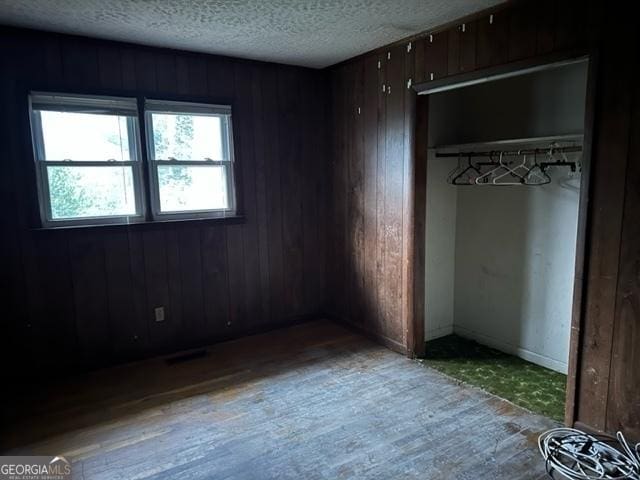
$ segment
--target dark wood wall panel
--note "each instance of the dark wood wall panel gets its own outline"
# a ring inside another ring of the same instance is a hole
[[[364,94],[363,90],[364,60],[352,65],[347,93],[349,101],[349,115],[351,119],[349,149],[347,164],[347,180],[350,186],[348,192],[347,207],[350,214],[348,237],[348,250],[354,253],[349,256],[348,268],[349,274],[349,280],[348,291],[352,292],[350,299],[350,316],[358,325],[364,321],[364,307],[366,294],[364,288],[364,157],[363,115],[362,114]]]
[[[501,64],[507,62],[509,25],[507,19],[509,14],[504,11],[499,11],[483,18],[477,19],[477,34],[476,67],[482,68]]]
[[[402,321],[402,246],[403,190],[404,138],[405,134],[404,123],[404,103],[405,95],[404,74],[404,65],[407,54],[404,46],[399,46],[390,51],[392,57],[387,59],[387,80],[388,84],[386,106],[385,193],[384,197],[385,207],[384,228],[385,240],[385,256],[384,261],[385,267],[384,290],[385,301],[383,334],[389,338],[395,339],[402,344],[403,328]]]
[[[638,37],[623,6],[596,0],[514,1],[409,40],[368,53],[323,72],[298,68],[13,29],[0,28],[0,60],[3,73],[0,80],[2,158],[6,174],[0,177],[0,197],[6,207],[2,219],[2,293],[11,312],[6,327],[9,348],[2,352],[41,374],[64,367],[86,368],[193,347],[321,313],[325,305],[330,313],[357,326],[397,351],[419,352],[420,329],[413,330],[414,312],[421,313],[420,282],[414,280],[422,260],[416,243],[425,227],[414,219],[414,203],[425,196],[415,179],[425,171],[413,146],[420,149],[420,131],[414,139],[416,100],[407,82],[414,85],[544,55],[590,49],[598,63],[591,192],[587,220],[584,308],[577,359],[575,411],[571,419],[604,431],[623,430],[633,438],[639,438],[638,259],[638,110]],[[28,89],[178,97],[233,104],[240,207],[247,220],[239,224],[196,223],[51,231],[34,230],[38,216],[26,99]],[[154,307],[165,306],[165,322],[154,322]],[[419,112],[419,125],[427,126],[424,112]]]
[[[640,299],[640,138],[640,84],[634,81],[629,153],[626,175],[625,194],[621,236],[619,277],[616,299],[615,313],[612,337],[611,373],[609,377],[606,431],[624,430],[634,438],[640,439],[640,397],[638,393],[640,382]],[[640,62],[636,60],[633,78],[640,74]]]
[[[333,215],[340,221],[329,232],[334,249],[344,261],[334,269],[331,305],[333,314],[374,335],[393,348],[403,351],[404,328],[402,322],[404,293],[403,274],[405,267],[403,260],[405,246],[403,232],[405,227],[403,214],[407,209],[405,198],[407,165],[411,162],[405,133],[406,67],[413,60],[413,50],[401,45],[377,55],[368,56],[335,70],[332,77],[333,95],[333,115],[337,125],[334,149]]]
[[[424,225],[414,217],[424,210],[414,204],[425,196],[418,174],[424,176],[424,158],[411,147],[424,148],[427,120],[423,111],[419,111],[421,130],[416,130],[415,94],[405,94],[409,82],[424,89],[431,82],[445,78],[469,80],[469,72],[526,61],[533,62],[551,54],[556,57],[590,53],[596,73],[591,183],[586,219],[585,274],[578,270],[583,306],[580,325],[575,326],[572,344],[578,345],[576,357],[575,393],[569,401],[568,421],[607,431],[621,430],[639,440],[640,397],[638,331],[638,233],[635,219],[638,214],[638,94],[635,80],[638,74],[638,35],[630,20],[634,16],[623,7],[598,0],[579,2],[572,0],[524,0],[505,3],[491,10],[347,61],[331,69],[332,121],[335,130],[331,206],[335,227],[328,232],[338,263],[329,274],[331,312],[398,350],[421,353],[423,301],[417,298],[425,283],[415,278],[423,264]],[[364,311],[355,310],[347,304],[364,297]],[[363,109],[363,126],[353,114],[354,105]],[[365,73],[362,82],[357,78],[361,70]],[[426,101],[420,101],[420,109],[426,109]]]
[[[378,150],[378,94],[380,87],[378,69],[378,56],[370,55],[364,59],[362,113],[363,119],[363,229],[364,283],[363,287],[364,293],[363,323],[378,318],[378,301],[376,276],[377,270],[377,244],[378,240],[377,209],[377,201],[378,197],[377,186]]]
[[[601,431],[605,429],[615,306],[619,271],[621,234],[625,191],[625,177],[627,168],[631,112],[629,108],[632,98],[633,64],[627,61],[627,51],[618,49],[619,41],[630,41],[630,35],[621,30],[613,29],[604,39],[599,80],[600,95],[596,110],[599,127],[594,146],[596,158],[607,159],[593,165],[593,184],[591,190],[591,204],[600,206],[600,210],[593,212],[590,227],[591,232],[588,252],[588,276],[583,334],[587,341],[583,344],[580,367],[579,396],[582,400],[578,403],[577,414],[579,419],[593,419],[588,423]]]
[[[2,28],[2,119],[20,127],[3,144],[2,159],[11,175],[2,175],[2,198],[9,214],[2,217],[4,278],[10,286],[12,313],[8,331],[15,347],[30,346],[14,354],[43,374],[64,365],[83,369],[189,348],[321,314],[324,304],[324,225],[321,214],[327,201],[329,169],[321,165],[327,161],[326,122],[327,75],[320,71],[15,29]],[[245,219],[237,224],[221,224],[209,221],[48,231],[37,229],[37,207],[26,93],[32,89],[83,93],[133,95],[232,104],[239,208]],[[165,308],[165,321],[155,322],[154,308]]]
[[[304,308],[303,285],[305,280],[303,262],[302,198],[301,200],[303,166],[299,160],[301,156],[301,141],[300,132],[295,129],[295,123],[301,120],[300,89],[300,80],[293,68],[281,69],[278,73],[278,100],[281,110],[281,119],[278,133],[279,139],[281,167],[281,193],[284,201],[281,206],[283,219],[282,225],[283,233],[283,272],[285,280],[284,296],[283,300],[286,306],[285,315],[295,315]]]

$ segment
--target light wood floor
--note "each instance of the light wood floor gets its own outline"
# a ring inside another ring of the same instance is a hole
[[[535,446],[538,433],[556,424],[473,388],[462,386],[434,371],[329,322],[313,322],[288,329],[213,346],[206,356],[170,366],[161,358],[86,375],[41,392],[36,404],[24,403],[24,408],[34,410],[29,418],[1,436],[3,454],[61,454],[73,462],[74,478],[97,479],[362,479],[543,479],[544,467]]]

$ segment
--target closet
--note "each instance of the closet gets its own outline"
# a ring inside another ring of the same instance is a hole
[[[580,196],[587,70],[587,61],[578,62],[431,94],[429,100],[429,153],[427,161],[425,275],[425,335],[426,341],[454,333],[562,373],[567,373],[572,309]]]

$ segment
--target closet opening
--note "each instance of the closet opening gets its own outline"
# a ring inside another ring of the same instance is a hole
[[[589,137],[585,142],[588,59],[579,59],[446,88],[441,88],[428,94],[424,254],[424,318],[425,364],[465,382],[480,387],[528,409],[562,421],[565,417],[565,391],[570,365],[570,343],[573,317],[580,311],[580,295],[574,295],[575,281],[582,269],[583,255],[579,241],[584,229],[583,212],[586,202]]]

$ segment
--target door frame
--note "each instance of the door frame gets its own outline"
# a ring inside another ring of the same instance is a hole
[[[414,85],[413,90],[414,119],[413,124],[413,183],[411,191],[412,223],[412,259],[408,260],[410,264],[410,282],[413,298],[407,323],[407,350],[410,357],[423,357],[425,353],[425,283],[426,193],[428,144],[428,116],[429,94],[553,68],[579,61],[588,61],[587,87],[585,107],[581,185],[579,203],[570,337],[565,406],[565,425],[573,426],[576,418],[576,398],[581,350],[582,329],[585,310],[585,290],[587,278],[587,253],[589,239],[587,235],[590,216],[589,200],[592,183],[591,178],[599,56],[597,50],[580,49],[520,61]]]

